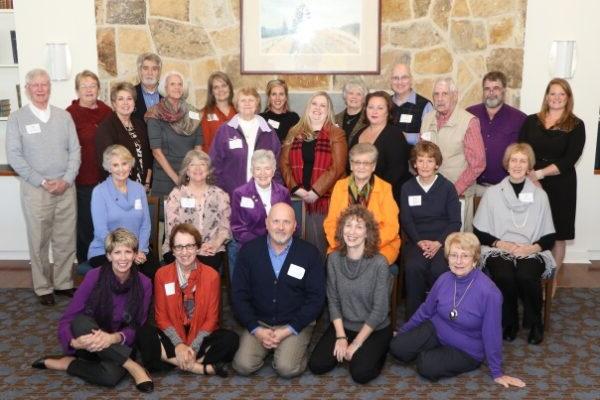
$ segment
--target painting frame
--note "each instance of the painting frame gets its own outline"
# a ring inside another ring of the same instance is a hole
[[[315,23],[305,23],[309,30],[307,35],[300,35],[296,16],[289,31],[282,28],[278,31],[270,30],[266,24],[282,17],[266,5],[278,5],[272,0],[240,0],[240,70],[242,74],[333,74],[376,75],[380,73],[381,17],[381,0],[351,0],[354,12],[346,12],[347,18],[351,22],[344,26],[324,26],[324,21],[331,23],[342,23],[337,19],[328,19],[317,13],[313,20],[308,22],[319,21]],[[344,4],[347,11],[349,0],[330,0],[325,3],[312,0],[292,0],[304,6],[308,3],[316,7],[329,8]],[[294,16],[299,15],[296,7]],[[279,2],[289,6],[289,2]],[[305,36],[309,36],[310,40],[304,40]],[[303,40],[299,46],[299,38]],[[335,48],[337,52],[328,50]]]

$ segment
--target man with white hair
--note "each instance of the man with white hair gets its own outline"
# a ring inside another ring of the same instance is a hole
[[[132,116],[144,122],[144,116],[147,110],[158,103],[162,97],[159,93],[158,88],[162,66],[162,60],[157,54],[148,52],[138,56],[137,61],[137,66],[140,83],[135,86],[136,92],[135,109]]]
[[[440,148],[443,158],[439,171],[442,175],[454,183],[458,195],[464,198],[464,216],[463,231],[472,231],[473,207],[473,201],[476,179],[486,167],[485,149],[481,133],[479,121],[476,117],[463,109],[456,108],[458,100],[458,90],[452,78],[441,78],[436,80],[433,91],[433,104],[435,110],[429,113],[424,117],[421,128],[421,140],[427,140],[436,143]]]
[[[69,113],[49,104],[51,86],[49,74],[44,69],[35,69],[27,72],[25,90],[31,103],[10,114],[7,126],[6,149],[8,162],[19,175],[20,181],[21,202],[26,222],[34,290],[42,305],[55,305],[54,293],[72,297],[74,292],[72,274],[72,268],[75,256],[76,232],[76,195],[73,183],[78,173],[80,162],[80,147],[74,123]],[[49,247],[51,243],[54,265],[49,264]]]

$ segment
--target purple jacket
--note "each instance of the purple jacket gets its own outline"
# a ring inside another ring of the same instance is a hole
[[[257,115],[259,123],[259,128],[255,144],[255,148],[249,153],[248,146],[239,126],[239,113],[229,121],[219,127],[209,153],[214,171],[214,175],[216,179],[216,185],[228,193],[231,199],[234,190],[247,182],[246,175],[247,161],[247,157],[251,157],[254,150],[260,149],[271,150],[274,154],[277,161],[279,158],[281,145],[277,135],[269,126],[263,118]],[[232,148],[232,140],[241,139],[242,144],[241,148]],[[279,183],[283,183],[278,168],[275,174],[274,180]]]
[[[257,237],[267,234],[265,220],[267,216],[265,208],[256,189],[254,179],[251,179],[249,182],[237,188],[233,193],[231,203],[231,228],[234,239],[242,245]],[[272,182],[271,201],[271,205],[281,202],[284,202],[291,205],[290,193],[286,187],[276,182]],[[249,198],[253,201],[254,207],[250,208],[241,206],[242,201],[242,197]]]

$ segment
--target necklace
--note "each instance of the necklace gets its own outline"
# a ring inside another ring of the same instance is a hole
[[[513,210],[511,208],[511,219],[515,227],[520,229],[521,228],[525,227],[526,224],[528,219],[528,210],[525,214],[525,217],[522,223],[523,224],[517,224]]]
[[[449,314],[450,319],[454,321],[458,318],[458,311],[457,309],[460,304],[464,298],[467,292],[471,286],[475,278],[473,278],[470,282],[465,291],[459,300],[457,304],[456,299],[456,279],[454,282],[454,290],[453,303],[453,307]]]
[[[346,114],[345,123],[345,124],[350,125],[351,125],[358,119],[361,114],[360,112],[356,114],[351,116],[352,115]]]

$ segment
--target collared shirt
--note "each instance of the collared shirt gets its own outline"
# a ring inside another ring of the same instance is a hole
[[[481,133],[480,124],[478,119],[474,117],[469,122],[468,127],[463,139],[464,155],[468,165],[466,169],[461,174],[454,184],[459,196],[476,181],[477,178],[485,168],[486,162],[484,145]],[[446,124],[453,113],[444,114],[436,113],[436,120],[438,129]]]
[[[507,174],[502,164],[505,149],[511,144],[517,142],[520,130],[526,118],[525,114],[519,110],[504,103],[491,120],[484,104],[481,103],[470,107],[466,110],[476,116],[480,120],[482,138],[485,146],[486,160],[486,167],[482,174],[477,178],[477,182],[481,184],[494,185],[500,182]]]
[[[416,95],[417,97],[416,90],[412,89],[406,101],[400,101],[395,93],[392,97],[393,103],[400,107],[401,106],[405,103],[407,102],[409,103],[416,104]],[[428,102],[424,109],[423,110],[421,117],[421,119],[429,112],[433,110],[433,106],[431,102]]]
[[[35,116],[43,122],[46,123],[49,121],[51,114],[50,107],[48,103],[45,109],[40,109],[35,106],[31,103],[29,105],[32,112]]]
[[[269,236],[265,239],[267,240],[267,244],[269,256],[272,265],[273,271],[276,277],[279,277],[282,267],[291,247],[293,240],[293,238],[290,239],[283,250],[278,255],[273,247],[272,247]]]
[[[158,91],[159,90],[155,90],[152,92],[147,91],[143,85],[141,85],[141,88],[145,104],[148,110],[159,102],[160,98]]]

